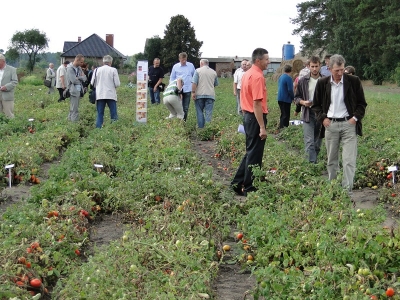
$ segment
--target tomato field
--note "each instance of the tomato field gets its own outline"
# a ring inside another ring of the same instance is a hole
[[[251,293],[255,299],[399,299],[400,231],[397,227],[385,228],[382,224],[388,215],[397,217],[400,211],[397,181],[400,177],[387,171],[388,166],[400,164],[399,126],[396,121],[400,103],[400,92],[397,88],[364,86],[368,105],[364,123],[364,136],[358,139],[359,151],[355,184],[356,189],[375,189],[378,193],[375,207],[355,210],[353,200],[342,190],[338,181],[329,182],[324,176],[326,154],[322,148],[319,164],[311,165],[304,159],[302,126],[292,126],[276,134],[280,109],[276,101],[277,84],[267,80],[269,99],[268,132],[263,167],[255,174],[258,191],[241,200],[231,192],[227,183],[235,171],[244,152],[244,136],[236,131],[242,119],[235,114],[235,100],[232,94],[232,79],[221,77],[212,120],[203,130],[196,129],[195,109],[192,102],[187,123],[164,119],[168,114],[164,105],[148,107],[148,124],[135,124],[135,89],[127,86],[128,78],[121,74],[121,86],[118,90],[118,121],[111,124],[106,110],[104,128],[95,130],[95,106],[90,104],[86,96],[80,101],[80,122],[72,123],[66,121],[70,102],[58,103],[56,95],[48,95],[43,87],[23,78],[16,90],[15,117],[12,121],[0,116],[0,161],[3,166],[14,164],[10,177],[4,168],[1,179],[2,189],[8,189],[8,184],[30,186],[30,196],[1,211],[0,299],[207,299],[219,299],[214,287],[220,266],[228,260],[251,272],[256,280]],[[123,224],[123,234],[107,245],[99,247],[91,241],[91,231],[103,216],[119,213]],[[203,154],[213,159],[213,164],[204,162],[193,144],[201,140],[212,145]],[[44,177],[42,164],[59,160]],[[0,209],[7,204],[7,197],[0,197]],[[233,233],[232,244],[225,243]]]

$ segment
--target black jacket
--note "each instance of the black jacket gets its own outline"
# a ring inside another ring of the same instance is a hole
[[[358,120],[356,126],[356,134],[362,136],[362,118],[364,117],[367,104],[365,98],[362,85],[360,79],[356,76],[343,74],[343,83],[344,101],[348,112],[351,117],[355,116]],[[322,124],[324,119],[327,118],[327,114],[331,103],[331,76],[327,76],[319,79],[316,86],[313,101],[312,109],[315,113],[318,121]],[[325,134],[325,128],[322,126],[320,137],[323,138]]]

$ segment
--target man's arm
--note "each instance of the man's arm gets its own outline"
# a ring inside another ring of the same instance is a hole
[[[6,91],[10,91],[14,89],[18,83],[18,79],[17,75],[16,70],[17,69],[13,68],[11,70],[11,78],[10,82],[6,83],[4,86],[6,89]]]
[[[265,139],[266,139],[267,136],[266,127],[264,123],[262,107],[262,99],[258,99],[253,101],[253,106],[254,114],[256,118],[260,128],[260,133],[259,135],[262,140]]]
[[[170,77],[170,82],[171,82],[177,79],[176,76],[176,70],[175,66],[173,66]]]

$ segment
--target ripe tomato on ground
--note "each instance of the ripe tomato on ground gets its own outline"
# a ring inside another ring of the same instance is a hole
[[[395,293],[394,289],[391,287],[389,287],[388,289],[387,287],[386,294],[388,297],[392,297]]]
[[[41,280],[37,278],[33,278],[30,282],[30,285],[33,287],[41,287],[42,282],[41,281]]]
[[[240,240],[243,238],[243,233],[238,233],[237,235],[237,239]]]

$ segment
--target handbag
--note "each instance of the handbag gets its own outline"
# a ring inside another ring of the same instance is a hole
[[[164,92],[165,90],[165,85],[166,87],[165,83],[163,83],[161,82],[158,87],[158,88],[160,92]]]
[[[97,103],[96,102],[96,88],[93,87],[89,92],[89,102],[93,104]]]
[[[94,76],[94,81],[92,87],[92,88],[89,92],[89,102],[93,104],[97,103],[96,102],[96,89],[95,84],[96,86],[96,82],[97,76],[96,78],[97,67],[94,74],[95,78]]]
[[[70,94],[69,89],[65,89],[63,92],[63,96],[65,99],[70,98]]]
[[[45,78],[44,83],[44,85],[49,88],[51,87],[51,81],[50,80],[46,80]]]

